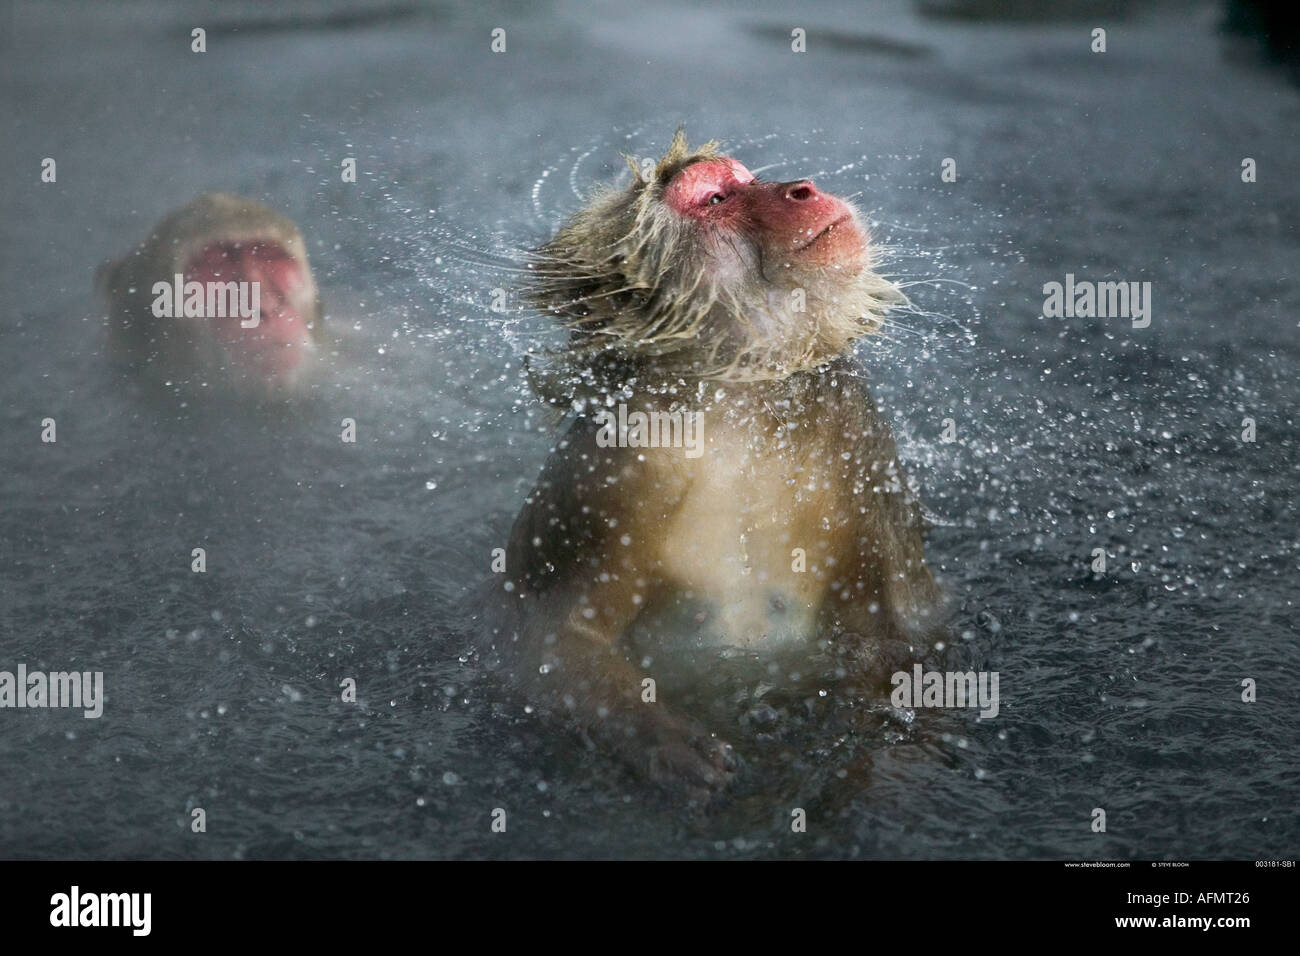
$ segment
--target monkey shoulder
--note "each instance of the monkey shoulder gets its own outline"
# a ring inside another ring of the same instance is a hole
[[[618,549],[618,543],[682,496],[685,483],[681,476],[655,467],[662,457],[639,454],[639,449],[604,445],[598,440],[601,428],[591,417],[581,416],[575,419],[553,448],[516,521],[511,535],[510,566],[524,569],[524,576],[535,587],[593,560],[599,561]]]

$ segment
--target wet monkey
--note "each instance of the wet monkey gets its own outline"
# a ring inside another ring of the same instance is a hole
[[[293,222],[252,200],[210,192],[166,216],[131,253],[100,268],[95,283],[108,305],[110,354],[145,380],[195,388],[212,388],[261,397],[284,395],[299,387],[321,339],[321,304],[301,233]]]
[[[548,401],[575,411],[571,425],[555,446],[512,529],[491,620],[491,656],[541,709],[574,725],[595,746],[618,755],[645,777],[701,802],[726,786],[737,764],[732,748],[686,706],[728,662],[757,664],[763,673],[798,673],[813,654],[831,655],[843,672],[882,681],[910,655],[909,644],[938,623],[939,591],[923,559],[922,518],[898,460],[893,437],[852,354],[853,341],[878,329],[887,311],[905,302],[900,290],[873,270],[869,240],[855,208],[806,180],[763,182],[712,143],[691,150],[681,132],[647,178],[634,163],[629,187],[602,191],[531,258],[529,304],[563,321],[568,345],[543,361],[533,383]]]

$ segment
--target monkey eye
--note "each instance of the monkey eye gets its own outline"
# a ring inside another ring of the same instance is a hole
[[[699,161],[679,171],[665,187],[664,200],[669,207],[684,215],[691,216],[711,215],[707,212],[708,207],[724,204],[735,198],[741,187],[751,184],[755,177],[740,164],[728,158]]]

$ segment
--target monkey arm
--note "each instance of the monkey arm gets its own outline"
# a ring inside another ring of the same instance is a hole
[[[650,779],[682,784],[688,793],[702,794],[723,784],[730,749],[661,704],[641,700],[643,676],[628,658],[625,637],[658,585],[652,550],[644,544],[656,534],[655,524],[675,509],[681,497],[680,478],[646,469],[634,450],[597,447],[595,425],[579,419],[552,454],[513,529],[507,555],[508,572],[513,583],[514,634],[507,636],[520,685],[543,711],[564,716],[597,745],[613,750]]]
[[[862,667],[877,672],[895,667],[916,635],[938,626],[939,590],[923,557],[923,520],[900,463],[890,427],[877,408],[864,377],[845,362],[834,370],[837,383],[834,412],[845,424],[839,440],[844,441],[845,465],[840,475],[843,499],[857,504],[843,513],[846,559],[829,592],[823,615],[832,632],[860,635],[864,640]]]

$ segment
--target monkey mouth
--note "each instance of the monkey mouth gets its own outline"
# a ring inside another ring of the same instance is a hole
[[[809,241],[798,247],[797,251],[803,251],[808,249],[824,237],[827,237],[833,234],[836,228],[852,221],[852,215],[847,214],[832,222],[810,239]]]
[[[255,378],[276,381],[293,377],[315,347],[300,315],[288,305],[278,304],[259,310],[255,327],[243,328],[238,316],[214,321],[216,336],[234,367]]]

